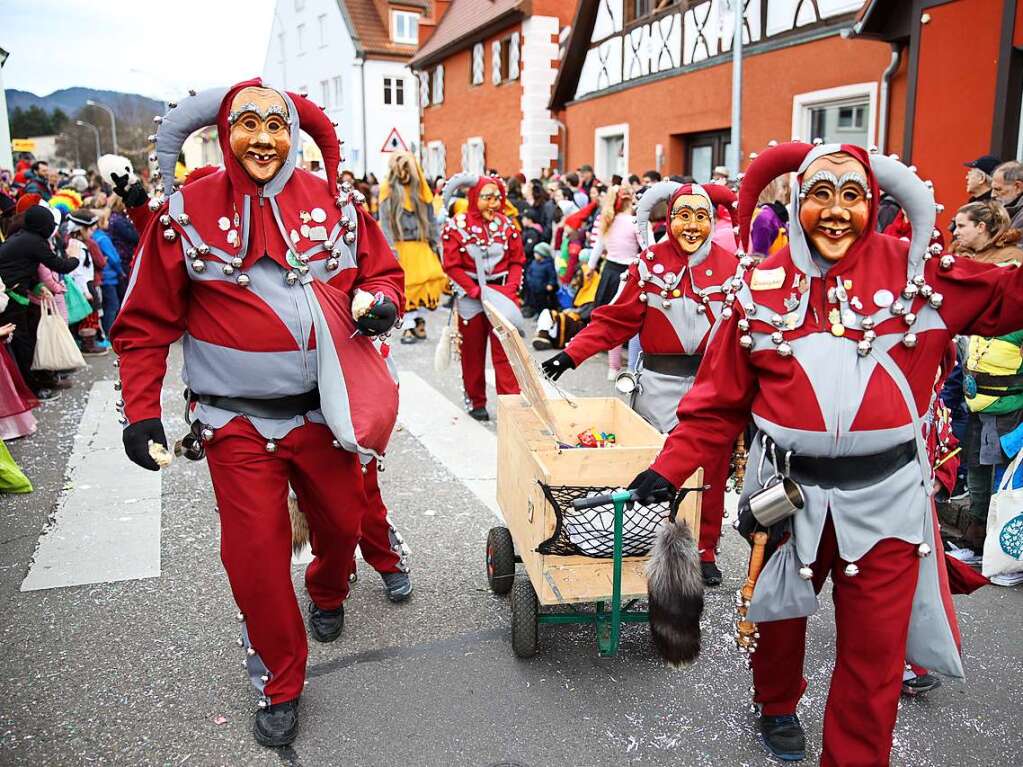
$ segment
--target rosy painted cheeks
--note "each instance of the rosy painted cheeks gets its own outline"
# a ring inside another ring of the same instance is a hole
[[[710,212],[703,208],[693,208],[686,205],[674,207],[671,213],[670,230],[672,235],[683,251],[688,254],[694,254],[710,237],[712,225]]]

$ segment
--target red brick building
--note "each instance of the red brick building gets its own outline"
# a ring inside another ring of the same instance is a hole
[[[492,167],[507,175],[521,171],[530,177],[539,175],[541,169],[557,164],[559,127],[548,105],[559,62],[559,37],[575,12],[576,0],[434,0],[432,14],[420,22],[420,48],[409,64],[419,77],[422,121],[422,158],[428,176],[449,175],[464,169],[479,171]]]
[[[874,145],[916,164],[924,177],[933,180],[939,198],[952,210],[965,197],[963,162],[989,152],[1008,159],[1020,156],[1020,94],[1023,89],[1023,0],[786,0],[745,0],[741,156],[764,147],[770,139],[810,138]],[[652,169],[706,180],[714,166],[727,164],[731,117],[731,45],[733,25],[730,4],[718,0],[604,0],[579,4],[550,105],[567,129],[565,168],[592,162],[599,176]]]

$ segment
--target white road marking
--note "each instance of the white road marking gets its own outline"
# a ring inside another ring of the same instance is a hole
[[[469,417],[465,411],[455,405],[420,376],[411,371],[400,371],[399,420],[406,430],[422,444],[432,456],[469,489],[496,517],[501,518],[496,496],[497,443],[495,434]]]
[[[58,500],[54,518],[41,537],[29,571],[20,589],[24,591],[155,577],[161,575],[161,474],[135,468],[123,454],[121,428],[116,417],[115,404],[119,398],[111,380],[94,383],[81,419],[65,477],[65,489]]]

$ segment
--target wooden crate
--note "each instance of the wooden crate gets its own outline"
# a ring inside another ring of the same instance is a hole
[[[499,396],[497,414],[498,436],[497,494],[502,513],[542,605],[568,604],[609,599],[612,591],[612,560],[578,556],[541,555],[535,548],[554,534],[557,516],[538,483],[554,486],[599,486],[624,487],[653,461],[666,438],[617,398],[582,398],[571,400],[545,400],[545,415],[553,419],[553,428],[542,421],[535,409],[519,395]],[[644,570],[648,557],[627,557],[623,562],[622,599],[645,597],[647,592]],[[591,427],[617,435],[616,447],[559,449],[556,433],[564,439]],[[686,520],[695,536],[699,528],[701,493],[690,493],[680,506],[679,517]],[[684,485],[702,485],[702,470],[697,471]]]

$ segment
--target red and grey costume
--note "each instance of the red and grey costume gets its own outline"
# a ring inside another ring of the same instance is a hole
[[[740,191],[739,219],[744,243],[758,195],[770,180],[789,171],[802,175],[815,158],[844,151],[866,167],[871,216],[867,228],[841,259],[826,268],[814,257],[802,227],[792,226],[789,245],[737,280],[724,301],[734,312],[719,328],[690,393],[680,404],[679,423],[651,468],[676,486],[708,458],[727,452],[751,415],[760,432],[751,449],[744,494],[756,492],[776,474],[787,475],[802,487],[806,506],[791,518],[791,535],[770,557],[758,582],[747,617],[759,624],[760,638],[752,662],[757,701],[768,716],[793,713],[806,685],[802,673],[806,620],[818,607],[816,593],[830,574],[834,585],[837,655],[825,717],[822,764],[851,766],[888,764],[905,654],[911,662],[961,678],[958,631],[931,497],[932,473],[920,420],[929,408],[936,372],[952,336],[959,333],[1000,334],[1023,325],[1023,273],[928,253],[935,215],[933,192],[899,161],[846,145],[812,146],[794,141],[766,150],[749,166]],[[898,200],[912,220],[911,244],[874,232],[880,185]],[[797,184],[790,213],[799,222],[800,196]]]
[[[240,88],[263,85],[255,80],[190,96],[162,118],[156,148],[168,197],[155,213],[140,239],[126,298],[111,336],[120,362],[124,425],[161,417],[160,396],[169,345],[182,338],[184,357],[183,377],[191,394],[190,415],[204,441],[222,524],[221,554],[240,613],[248,674],[263,696],[261,706],[292,700],[302,692],[307,652],[305,628],[291,582],[291,538],[286,499],[290,482],[309,521],[314,559],[305,576],[309,595],[321,609],[334,610],[347,598],[349,573],[366,500],[360,466],[384,452],[397,415],[397,386],[387,362],[371,339],[355,334],[350,305],[355,289],[380,294],[402,307],[403,274],[377,224],[362,211],[349,187],[337,185],[339,145],[332,125],[320,108],[300,95],[282,92],[292,141],[288,159],[269,182],[259,187],[237,162],[228,141],[230,103]],[[173,169],[182,141],[194,130],[216,122],[227,168],[173,193]],[[324,155],[327,181],[296,167],[300,127],[316,141]]]
[[[676,426],[679,402],[690,391],[698,368],[722,312],[725,289],[735,277],[738,265],[737,258],[709,237],[695,253],[686,254],[670,234],[664,240],[646,248],[626,272],[613,302],[594,311],[588,326],[572,339],[565,351],[576,367],[595,353],[620,346],[638,333],[642,350],[632,402],[633,409],[664,434]],[[724,511],[724,491],[731,453],[729,449],[703,463],[706,483],[712,488],[703,495],[699,545],[702,561],[714,562]],[[726,186],[661,182],[645,192],[636,215],[641,239],[645,242],[650,209],[667,198],[669,212],[680,195],[693,195],[705,198],[713,222],[718,205],[731,207],[736,198]]]
[[[525,263],[525,256],[520,232],[506,215],[497,211],[489,222],[483,218],[478,206],[478,198],[482,189],[489,184],[495,185],[501,195],[501,211],[505,203],[505,189],[500,179],[459,173],[446,183],[444,197],[446,206],[456,189],[468,186],[468,211],[450,218],[442,230],[443,260],[444,270],[458,290],[457,305],[461,338],[460,354],[465,394],[472,410],[486,406],[485,356],[489,338],[498,394],[517,394],[519,390],[512,368],[483,310],[482,301],[490,302],[513,324],[522,331],[523,321],[518,305],[518,293]]]

